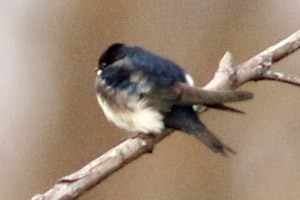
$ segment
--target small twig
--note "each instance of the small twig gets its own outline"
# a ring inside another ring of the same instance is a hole
[[[171,132],[166,132],[159,136],[129,139],[108,151],[78,171],[68,176],[64,177],[52,188],[43,194],[39,194],[33,197],[32,200],[70,200],[76,198],[96,185],[101,181],[127,163],[147,152],[158,142],[168,135]],[[258,80],[271,80],[288,83],[293,85],[300,86],[300,78],[293,77],[293,78],[283,75],[282,73],[269,71],[272,64],[284,58],[300,48],[300,30],[273,46],[269,48],[245,62],[235,67],[234,67],[231,53],[226,53],[220,62],[219,67],[213,78],[204,88],[207,90],[227,90],[234,89],[249,81]]]
[[[233,84],[236,80],[237,79],[236,74],[237,70],[236,69],[233,65],[233,56],[230,52],[226,52],[221,60],[220,60],[218,69],[215,73],[213,79],[203,87],[204,89],[209,90],[226,90],[230,89]]]
[[[265,72],[260,79],[257,79],[257,81],[262,80],[269,80],[281,82],[297,86],[300,86],[300,78],[298,77],[294,77],[286,75],[280,72],[276,72],[269,70]]]

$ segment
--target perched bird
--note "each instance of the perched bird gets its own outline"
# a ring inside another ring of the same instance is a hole
[[[97,99],[107,119],[112,122],[117,126],[133,133],[152,134],[156,135],[162,133],[166,128],[170,129],[179,130],[195,136],[211,150],[214,152],[226,155],[226,152],[234,152],[231,148],[223,143],[210,131],[205,126],[199,119],[195,107],[197,105],[240,112],[222,103],[246,100],[252,98],[252,93],[241,91],[207,91],[194,86],[193,78],[179,66],[173,62],[139,47],[129,46],[119,43],[115,43],[110,46],[100,57],[98,65],[96,69],[97,73],[96,83]]]

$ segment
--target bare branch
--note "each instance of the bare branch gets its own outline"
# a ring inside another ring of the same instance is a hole
[[[169,130],[159,135],[154,137],[150,135],[143,135],[139,137],[131,138],[128,139],[106,152],[102,155],[91,162],[79,170],[67,176],[61,178],[55,186],[43,194],[38,194],[33,197],[32,200],[68,200],[75,199],[96,185],[102,180],[111,174],[119,169],[127,163],[131,161],[145,153],[151,152],[155,144],[171,133],[173,131]]]
[[[78,171],[68,176],[61,178],[59,182],[52,188],[45,193],[36,195],[31,200],[68,200],[76,198],[96,185],[101,181],[127,163],[147,152],[152,149],[154,145],[165,137],[170,134],[170,132],[166,132],[161,135],[152,137],[147,136],[128,139],[105,153]],[[279,72],[273,72],[269,70],[272,64],[284,58],[300,48],[300,30],[275,45],[274,45],[243,63],[235,67],[233,64],[231,53],[227,52],[220,62],[219,67],[213,78],[204,88],[207,90],[227,90],[234,89],[249,81],[258,80],[274,80],[300,86],[300,79],[295,77],[289,77]]]
[[[273,63],[277,62],[294,52],[300,48],[300,30],[299,30],[287,38],[276,44],[268,48],[257,55],[251,58],[245,62],[235,67],[233,67],[232,55],[230,53],[226,53],[220,62],[218,70],[215,74],[214,78],[203,88],[210,90],[215,89],[234,89],[247,82],[253,80],[262,80],[267,79],[268,75],[268,71]]]

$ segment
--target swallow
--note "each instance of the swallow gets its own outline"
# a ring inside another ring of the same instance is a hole
[[[101,107],[106,118],[117,126],[129,132],[136,134],[136,133],[157,135],[162,133],[166,129],[178,130],[194,136],[198,139],[212,151],[226,156],[228,152],[234,153],[233,149],[225,144],[212,133],[202,122],[199,118],[197,108],[198,106],[237,112],[242,112],[226,105],[224,103],[243,101],[253,98],[253,93],[245,91],[210,91],[194,86],[194,81],[191,75],[178,65],[170,60],[139,47],[135,46],[130,46],[120,43],[115,43],[108,47],[101,55],[96,70],[97,74],[95,83],[97,100]]]

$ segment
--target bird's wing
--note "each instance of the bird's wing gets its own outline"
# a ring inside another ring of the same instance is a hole
[[[180,98],[176,103],[178,105],[205,105],[220,104],[224,103],[241,101],[246,100],[253,98],[253,93],[245,91],[210,91],[206,90],[196,87],[181,83],[178,83],[174,84],[173,88],[179,92]]]
[[[172,101],[176,105],[212,105],[212,107],[217,104],[247,100],[253,98],[253,93],[245,91],[210,91],[206,90],[183,83],[176,83],[171,87],[156,87],[154,86],[148,95],[150,97],[168,101]]]

